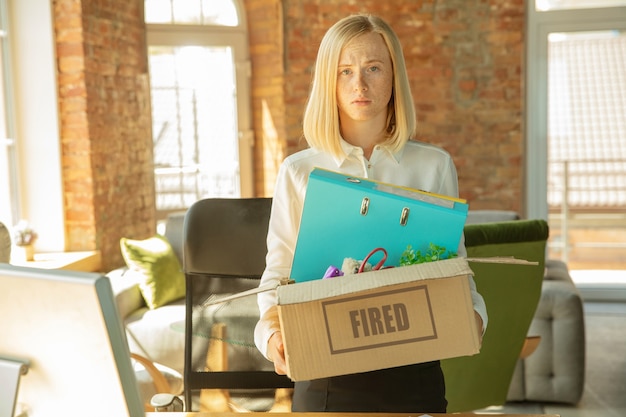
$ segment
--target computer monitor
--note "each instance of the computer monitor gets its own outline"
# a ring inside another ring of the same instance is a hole
[[[28,417],[84,416],[121,417],[136,417],[145,415],[131,362],[125,334],[117,311],[111,286],[107,277],[99,274],[39,269],[0,264],[0,357],[26,360],[29,364],[27,373],[20,378],[17,397],[18,409],[22,409]]]

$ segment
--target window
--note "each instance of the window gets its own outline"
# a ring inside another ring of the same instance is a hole
[[[209,197],[236,197],[252,195],[249,96],[249,65],[245,26],[238,12],[240,8],[230,0],[212,1],[145,0],[151,87],[157,214],[162,219],[168,212],[183,210],[199,199]]]
[[[548,206],[556,208],[565,205],[575,209],[598,210],[621,210],[626,204],[626,99],[626,34],[618,31],[551,33],[548,38],[549,76],[548,119]],[[568,172],[567,178],[562,174]]]
[[[551,228],[548,256],[567,262],[574,280],[591,278],[594,283],[611,281],[611,273],[622,274],[626,267],[623,255],[626,244],[626,127],[624,116],[626,105],[626,7],[608,7],[626,5],[626,1],[560,1],[540,2],[535,4],[550,4],[550,11],[538,11],[531,5],[528,10],[526,95],[527,217],[547,219]],[[584,270],[597,271],[587,276],[583,275]],[[588,8],[591,3],[598,8]]]
[[[0,78],[2,81],[0,88],[0,195],[3,196],[0,200],[0,221],[4,223],[9,228],[16,222],[17,214],[17,202],[12,198],[16,193],[16,185],[17,177],[14,172],[16,161],[13,134],[10,122],[13,118],[11,110],[12,84],[10,76],[9,55],[9,45],[7,29],[7,20],[6,5],[3,1],[0,5]]]
[[[566,99],[568,105],[574,105],[571,101],[562,97],[552,96],[552,108],[549,104],[549,92],[566,83],[559,73],[565,64],[562,57],[557,57],[557,52],[565,47],[578,47],[583,42],[597,44],[600,49],[610,44],[620,48],[626,28],[626,7],[602,8],[596,9],[557,11],[546,13],[537,12],[531,5],[528,11],[527,46],[528,64],[526,78],[526,107],[527,179],[527,217],[547,219],[548,213],[547,181],[548,175],[548,135],[556,137],[563,128],[563,109],[556,104]],[[549,126],[549,118],[557,123]],[[549,58],[550,49],[555,60]],[[553,75],[549,83],[549,74]],[[608,62],[603,65],[614,65]],[[552,115],[548,116],[551,108]]]
[[[608,7],[626,6],[626,0],[535,0],[535,7],[537,11],[563,10],[574,9],[603,8]]]
[[[219,1],[211,0],[146,0],[145,5],[145,19],[147,23],[159,23],[177,25],[183,25],[187,24],[198,25],[207,25],[228,26],[235,27],[239,25],[239,19],[237,8],[233,2],[229,0],[223,0]]]

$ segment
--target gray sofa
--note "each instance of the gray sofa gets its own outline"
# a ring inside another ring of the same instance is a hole
[[[536,351],[525,359],[519,361],[508,394],[508,400],[517,401],[555,402],[561,403],[578,404],[583,392],[585,379],[585,339],[583,301],[569,274],[566,264],[561,261],[549,259],[546,262],[546,268],[541,297],[528,335],[540,335],[541,339]]]
[[[528,334],[541,337],[537,350],[525,359],[519,359],[507,396],[508,401],[527,401],[577,404],[583,393],[585,378],[585,341],[583,300],[570,275],[566,264],[558,260],[548,259],[546,263],[546,270],[540,300]],[[479,210],[469,212],[467,223],[480,223],[515,220],[520,218],[514,211]]]

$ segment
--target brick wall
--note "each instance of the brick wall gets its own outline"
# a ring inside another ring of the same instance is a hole
[[[496,208],[522,211],[524,169],[522,123],[522,59],[524,52],[524,2],[520,0],[459,0],[383,2],[377,0],[347,1],[319,0],[284,0],[284,12],[286,135],[284,142],[285,153],[289,154],[305,146],[300,139],[302,113],[308,92],[312,68],[320,40],[327,28],[342,17],[355,12],[367,12],[379,15],[392,25],[403,45],[419,121],[419,140],[441,145],[452,154],[458,167],[461,196],[468,199],[472,208]]]
[[[255,135],[255,149],[254,153],[255,163],[255,193],[260,196],[271,196],[278,168],[285,156],[287,151],[285,140],[288,136],[286,130],[286,109],[288,101],[285,92],[285,72],[282,0],[245,0],[245,5],[248,23],[250,56],[252,64],[252,77],[251,84],[253,124]]]
[[[374,0],[242,0],[247,14],[252,65],[252,91],[255,140],[255,188],[258,195],[271,195],[278,166],[285,156],[306,146],[301,137],[301,122],[317,48],[326,28],[350,13],[367,12],[380,15],[393,26],[403,43],[418,115],[419,139],[443,146],[453,155],[459,171],[461,196],[468,199],[472,208],[496,208],[523,211],[524,149],[522,129],[522,60],[524,48],[524,2],[520,0],[449,0],[429,1],[409,0],[389,2]],[[155,213],[149,92],[142,0],[54,0],[58,64],[59,94],[68,250],[101,249],[106,270],[122,265],[118,239],[123,236],[143,238],[154,233]]]
[[[154,233],[155,213],[150,101],[142,1],[54,0],[54,10],[57,51],[62,160],[67,251],[101,249],[104,271],[123,264],[119,247],[119,239],[123,236],[143,238]]]

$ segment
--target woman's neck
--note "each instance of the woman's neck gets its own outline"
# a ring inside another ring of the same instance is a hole
[[[375,121],[359,121],[349,120],[346,122],[341,122],[341,129],[342,137],[349,143],[354,146],[361,147],[366,158],[369,159],[375,146],[383,141],[385,136],[385,128],[384,123],[380,123]]]

